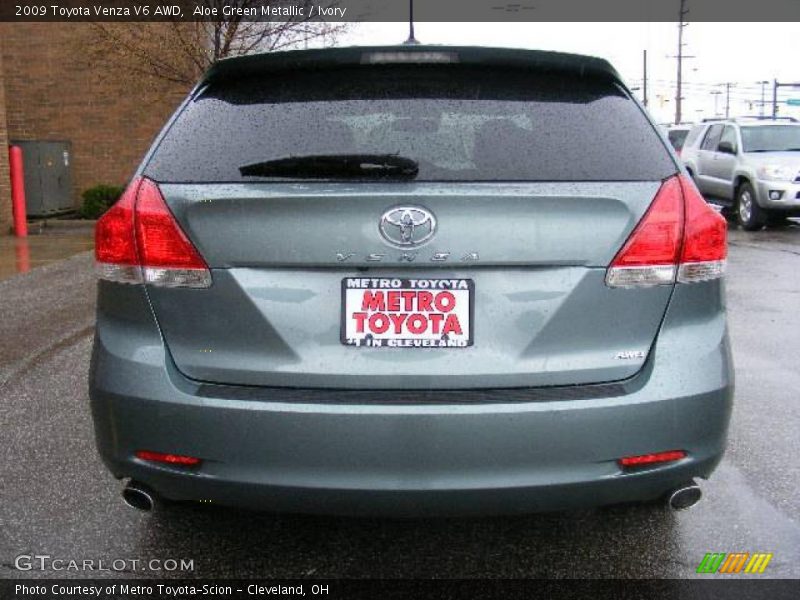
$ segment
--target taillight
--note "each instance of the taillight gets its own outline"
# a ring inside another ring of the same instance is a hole
[[[693,183],[681,175],[669,178],[663,182],[647,212],[611,263],[606,273],[606,284],[611,287],[644,287],[671,284],[676,281],[684,283],[698,282],[721,277],[725,266],[727,226],[724,219],[709,206],[699,193]]]
[[[724,218],[707,204],[691,180],[680,178],[684,201],[685,220],[683,245],[677,278],[677,282],[688,283],[720,278],[724,272],[727,254],[727,224]]]
[[[677,178],[670,178],[663,183],[651,205],[644,216],[612,262],[607,272],[606,283],[612,287],[649,286],[674,283],[678,257],[680,252],[683,222],[683,202],[680,183]]]
[[[112,281],[128,283],[138,283],[142,281],[134,237],[134,212],[139,181],[135,180],[128,187],[116,203],[98,220],[95,231],[95,253],[97,274],[102,278]]]
[[[167,206],[157,185],[149,179],[139,177],[131,183],[116,204],[103,215],[97,222],[95,252],[98,275],[103,279],[125,283],[146,283],[158,286],[203,288],[211,285],[211,274],[204,260],[183,232]]]

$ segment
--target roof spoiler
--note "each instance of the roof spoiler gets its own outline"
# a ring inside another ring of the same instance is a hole
[[[332,68],[365,64],[454,63],[479,66],[520,68],[548,72],[569,72],[579,76],[601,77],[622,84],[621,78],[614,68],[604,59],[581,55],[533,50],[498,48],[418,45],[414,46],[386,46],[337,48],[283,51],[251,55],[221,60],[210,68],[201,79],[200,85],[204,86],[217,80],[246,77],[251,75],[289,69],[309,69]]]

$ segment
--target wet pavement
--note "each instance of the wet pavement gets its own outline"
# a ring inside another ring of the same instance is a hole
[[[147,515],[125,507],[119,496],[120,485],[106,471],[95,453],[86,388],[93,319],[94,286],[88,253],[0,282],[0,339],[0,424],[4,440],[0,461],[0,577],[54,576],[53,571],[17,571],[13,564],[17,555],[35,553],[68,559],[192,559],[195,577],[692,577],[705,552],[771,552],[774,556],[763,577],[800,577],[800,434],[800,369],[796,368],[800,347],[800,226],[754,233],[732,231],[727,289],[737,386],[727,454],[712,479],[701,483],[705,498],[688,512],[674,513],[647,507],[620,507],[509,518],[426,520],[351,519],[262,514],[196,506]],[[61,576],[170,576],[128,569],[121,573],[57,573]]]
[[[94,245],[94,225],[78,223],[72,225],[41,228],[35,223],[29,224],[30,232],[26,238],[18,238],[8,235],[0,236],[0,280],[7,278],[19,273],[24,273],[41,266],[65,259],[78,253],[93,249]]]

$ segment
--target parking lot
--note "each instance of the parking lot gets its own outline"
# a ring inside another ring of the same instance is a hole
[[[727,286],[729,317],[737,380],[736,397],[727,455],[711,480],[700,484],[706,497],[688,512],[672,513],[637,506],[506,518],[427,520],[348,519],[263,514],[197,506],[146,514],[126,508],[119,495],[120,485],[108,474],[96,455],[87,398],[87,374],[93,327],[94,280],[91,255],[83,253],[0,282],[0,423],[4,441],[0,464],[0,576],[171,576],[169,572],[91,572],[18,571],[14,559],[20,554],[43,554],[68,560],[193,559],[195,577],[691,577],[706,552],[773,552],[765,577],[800,577],[800,501],[797,491],[800,480],[800,405],[798,401],[800,341],[800,225],[794,224],[753,234],[731,229]]]

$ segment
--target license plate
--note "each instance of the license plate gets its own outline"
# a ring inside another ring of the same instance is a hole
[[[344,278],[342,282],[342,309],[341,342],[346,345],[360,347],[420,348],[461,348],[473,345],[474,282],[470,279],[374,278]]]

